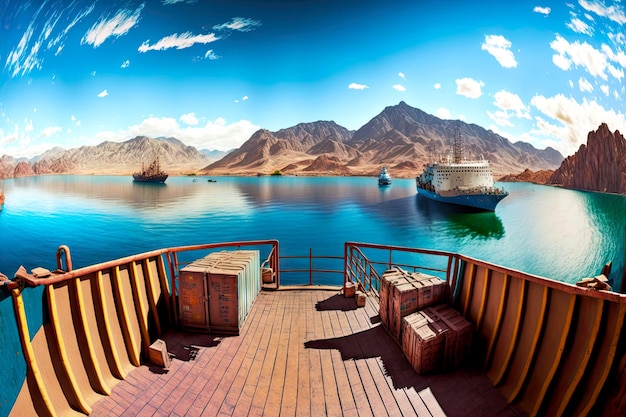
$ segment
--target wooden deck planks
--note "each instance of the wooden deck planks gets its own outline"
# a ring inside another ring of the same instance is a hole
[[[518,415],[502,398],[494,398],[480,410],[472,404],[455,404],[455,395],[446,392],[446,387],[461,391],[457,397],[471,399],[476,389],[472,385],[485,388],[462,371],[459,379],[452,375],[416,376],[399,347],[380,325],[376,303],[370,298],[365,308],[357,308],[354,300],[329,290],[286,290],[260,293],[238,337],[220,337],[208,334],[171,331],[163,335],[170,353],[174,355],[169,370],[150,365],[137,368],[113,388],[112,395],[101,400],[93,406],[92,416],[260,416],[429,416]]]

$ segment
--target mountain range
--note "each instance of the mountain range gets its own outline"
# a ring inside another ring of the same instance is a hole
[[[446,152],[449,139],[459,132],[463,135],[466,155],[470,157],[483,157],[491,161],[494,172],[497,176],[529,170],[555,170],[565,158],[553,148],[540,150],[525,142],[513,142],[493,132],[476,125],[456,120],[444,120],[401,102],[397,105],[388,107],[356,131],[349,130],[332,121],[320,121],[301,124],[274,132],[264,129],[257,130],[240,148],[227,152],[213,153],[186,145],[176,138],[151,138],[140,136],[121,143],[108,141],[95,146],[84,146],[67,150],[54,148],[31,160],[21,160],[5,155],[0,158],[0,178],[56,173],[110,175],[129,175],[158,155],[161,165],[171,175],[199,174],[216,175],[250,175],[267,174],[279,171],[284,174],[303,175],[375,175],[381,165],[387,165],[393,177],[415,178],[423,165],[435,156]]]
[[[213,175],[226,174],[254,174],[279,171],[286,174],[307,175],[375,175],[381,165],[387,165],[394,177],[414,177],[433,156],[447,152],[448,142],[458,131],[463,135],[466,157],[483,157],[490,161],[496,175],[520,172],[527,168],[533,170],[556,169],[565,158],[553,148],[539,150],[527,143],[521,142],[511,143],[508,139],[474,124],[469,124],[456,120],[443,120],[401,102],[397,105],[388,107],[356,131],[351,131],[331,121],[321,121],[301,124],[274,132],[262,129],[256,132],[240,147],[219,160],[203,168],[200,172]]]

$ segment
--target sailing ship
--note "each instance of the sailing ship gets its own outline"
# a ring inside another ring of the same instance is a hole
[[[161,170],[158,155],[146,168],[142,162],[142,171],[133,173],[133,180],[137,182],[164,183],[168,177],[167,173]]]
[[[378,176],[378,185],[380,186],[384,186],[391,185],[392,180],[390,174],[389,174],[386,166],[383,166],[380,170]]]
[[[494,186],[492,169],[489,162],[483,158],[479,160],[467,160],[463,154],[463,139],[461,133],[457,131],[452,143],[449,154],[439,162],[428,163],[423,171],[416,179],[416,186],[418,194],[432,200],[450,204],[465,206],[487,211],[495,211],[496,205],[509,194],[506,190]]]

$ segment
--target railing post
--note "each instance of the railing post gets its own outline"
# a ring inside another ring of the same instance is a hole
[[[311,285],[312,287],[313,281],[312,273],[313,267],[313,261],[312,252],[312,248],[310,248],[309,251],[309,285]]]

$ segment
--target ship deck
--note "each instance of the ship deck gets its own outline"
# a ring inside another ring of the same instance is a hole
[[[284,289],[279,291],[261,291],[244,323],[239,336],[218,336],[201,333],[169,331],[162,336],[171,358],[171,365],[166,369],[150,364],[136,368],[113,388],[112,395],[103,397],[93,405],[92,416],[252,416],[315,416],[326,415],[383,416],[523,416],[524,412],[508,403],[483,373],[466,367],[455,372],[420,376],[413,371],[398,345],[380,324],[375,298],[369,297],[365,307],[357,309],[355,299],[343,297],[337,289]]]

